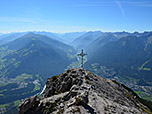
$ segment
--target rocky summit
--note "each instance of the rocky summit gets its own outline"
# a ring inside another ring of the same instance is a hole
[[[18,112],[20,114],[74,114],[115,114],[148,114],[146,113],[151,114],[151,112],[149,108],[142,103],[140,98],[130,89],[122,84],[119,83],[114,80],[111,80],[105,79],[96,75],[89,71],[82,69],[70,69],[65,72],[57,76],[54,76],[48,79],[46,83],[46,88],[43,94],[41,95],[36,95],[29,98],[27,98],[20,104]]]

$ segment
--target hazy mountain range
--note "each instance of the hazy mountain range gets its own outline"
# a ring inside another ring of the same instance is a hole
[[[87,60],[85,64],[85,68],[99,75],[99,76],[117,80],[132,88],[137,94],[146,99],[152,100],[152,48],[152,32],[146,32],[142,33],[134,32],[136,33],[120,32],[103,32],[99,31],[79,32],[60,34],[49,32],[25,32],[4,34],[0,35],[0,107],[5,107],[9,110],[16,109],[14,105],[16,104],[22,99],[38,93],[43,87],[47,78],[58,74],[62,72],[66,69],[70,67],[79,67],[81,62],[77,60],[76,54],[83,48],[85,53],[87,53]]]
[[[77,32],[63,33],[55,33],[51,32],[39,31],[41,32],[36,31],[32,31],[32,33],[38,34],[40,35],[44,35],[53,39],[66,43],[70,43],[75,39],[80,36],[86,33],[87,32]],[[31,33],[29,32],[17,32],[15,33],[8,33],[4,34],[0,33],[0,42],[1,40],[0,45],[1,45],[10,41],[12,41],[20,37],[25,35],[26,34]],[[2,42],[3,40],[3,44]]]
[[[114,71],[118,72],[119,75],[124,76],[122,75],[127,76],[138,79],[143,79],[151,82],[152,80],[151,73],[152,66],[151,68],[152,50],[152,33],[143,33],[143,34],[139,36],[129,35],[118,40],[112,40],[108,43],[102,46],[102,44],[99,48],[96,44],[93,49],[94,49],[94,53],[93,51],[89,57],[88,55],[88,60],[87,65],[92,65],[90,64],[97,63],[101,66],[105,66],[109,68],[114,68]],[[88,67],[90,68],[92,66]]]

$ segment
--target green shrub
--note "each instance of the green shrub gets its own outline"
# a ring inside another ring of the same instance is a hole
[[[63,114],[64,110],[64,108],[62,108],[59,110],[60,111],[56,113],[58,114]]]
[[[80,112],[80,108],[78,106],[77,108],[72,110],[72,113]]]
[[[76,97],[76,100],[75,105],[80,105],[82,103],[82,99],[80,97]]]
[[[53,76],[52,75],[51,80],[54,81],[60,76],[58,75],[57,76]]]

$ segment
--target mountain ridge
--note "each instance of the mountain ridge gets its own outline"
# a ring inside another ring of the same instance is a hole
[[[15,50],[20,49],[22,48],[32,40],[38,40],[43,42],[47,44],[55,46],[56,48],[65,49],[66,49],[66,50],[70,48],[72,49],[72,47],[59,41],[52,38],[50,38],[44,35],[41,35],[30,32],[31,33],[29,33],[25,35],[10,42],[6,43],[3,45],[0,46],[3,47],[9,46],[7,47],[10,49],[17,49]]]
[[[78,49],[82,49],[83,47],[83,49],[87,47],[90,43],[101,35],[104,34],[100,31],[90,31],[80,36],[71,42],[71,44],[72,44],[74,48]]]
[[[97,62],[103,65],[114,68],[122,68],[126,69],[126,65],[125,67],[124,64],[127,65],[135,65],[133,66],[135,69],[135,66],[137,71],[139,67],[140,66],[148,59],[149,61],[152,57],[151,50],[152,50],[151,46],[152,48],[151,37],[150,38],[151,34],[150,35],[140,36],[139,37],[133,36],[129,36],[122,38],[117,41],[114,42],[110,42],[106,44],[102,47],[98,48],[100,49],[95,50],[95,52],[89,56],[88,57],[88,62],[87,64],[93,63],[97,63]],[[94,57],[92,56],[97,55]],[[100,57],[100,61],[99,59]],[[150,43],[147,43],[148,42]]]
[[[20,100],[35,94],[39,92],[43,86],[44,85],[44,81],[49,77],[47,76],[58,74],[64,71],[71,62],[71,61],[68,56],[66,51],[63,49],[58,48],[57,49],[58,45],[51,45],[45,43],[40,40],[34,39],[31,38],[25,45],[21,45],[21,46],[18,50],[14,50],[12,51],[8,50],[8,54],[4,55],[1,52],[0,64],[0,105],[3,106],[4,104],[8,104],[7,107],[7,111],[12,110],[9,108],[12,108],[17,109],[11,104],[18,102]],[[4,46],[4,48],[1,48],[0,52],[7,51]],[[63,44],[63,46],[64,48],[64,45],[66,49],[66,45]],[[69,47],[70,50],[70,47],[71,46],[67,46],[67,48]],[[60,48],[62,45],[59,45]]]
[[[27,67],[27,65],[29,66],[25,69],[26,72],[26,69],[29,69],[29,71],[34,72],[32,71],[38,72],[36,71],[38,70],[31,70],[31,69],[36,68],[38,68],[39,65],[36,65],[35,68],[32,64],[36,63],[40,63],[42,60],[43,65],[45,63],[45,65],[43,66],[48,65],[48,64],[50,60],[53,61],[53,60],[56,61],[60,61],[61,62],[62,60],[62,64],[60,63],[62,67],[63,61],[66,61],[66,63],[70,63],[66,60],[68,60],[66,53],[60,49],[55,49],[55,47],[51,46],[38,40],[33,40],[31,41],[26,45],[22,48],[9,55],[8,55],[4,58],[2,59],[13,60],[11,59],[16,58],[16,61],[20,61],[19,65],[23,62]],[[55,61],[54,64],[52,61],[52,65],[53,64],[55,65]],[[20,67],[20,66],[16,66],[16,68]],[[20,70],[19,71],[17,70],[19,74]],[[42,71],[39,69],[38,71]],[[27,64],[25,63],[30,63],[28,64],[30,65]],[[46,61],[48,62],[43,62],[45,61]],[[22,71],[23,73],[24,71],[24,70]],[[45,74],[47,73],[45,72],[44,72]],[[42,59],[45,58],[44,60]],[[48,73],[51,71],[47,72]],[[23,64],[22,66],[24,66]],[[12,74],[14,74],[13,72]],[[46,59],[48,60],[45,60]],[[28,59],[28,62],[27,61]],[[36,61],[37,59],[37,62]],[[24,62],[25,61],[27,62]],[[29,68],[30,66],[30,69]],[[3,72],[3,69],[2,70]]]

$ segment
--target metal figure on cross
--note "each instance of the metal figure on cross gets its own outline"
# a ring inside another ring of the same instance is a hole
[[[81,68],[84,68],[83,58],[84,59],[83,57],[88,54],[83,53],[83,48],[80,54],[78,54],[79,57],[80,55],[82,59],[81,64]]]

